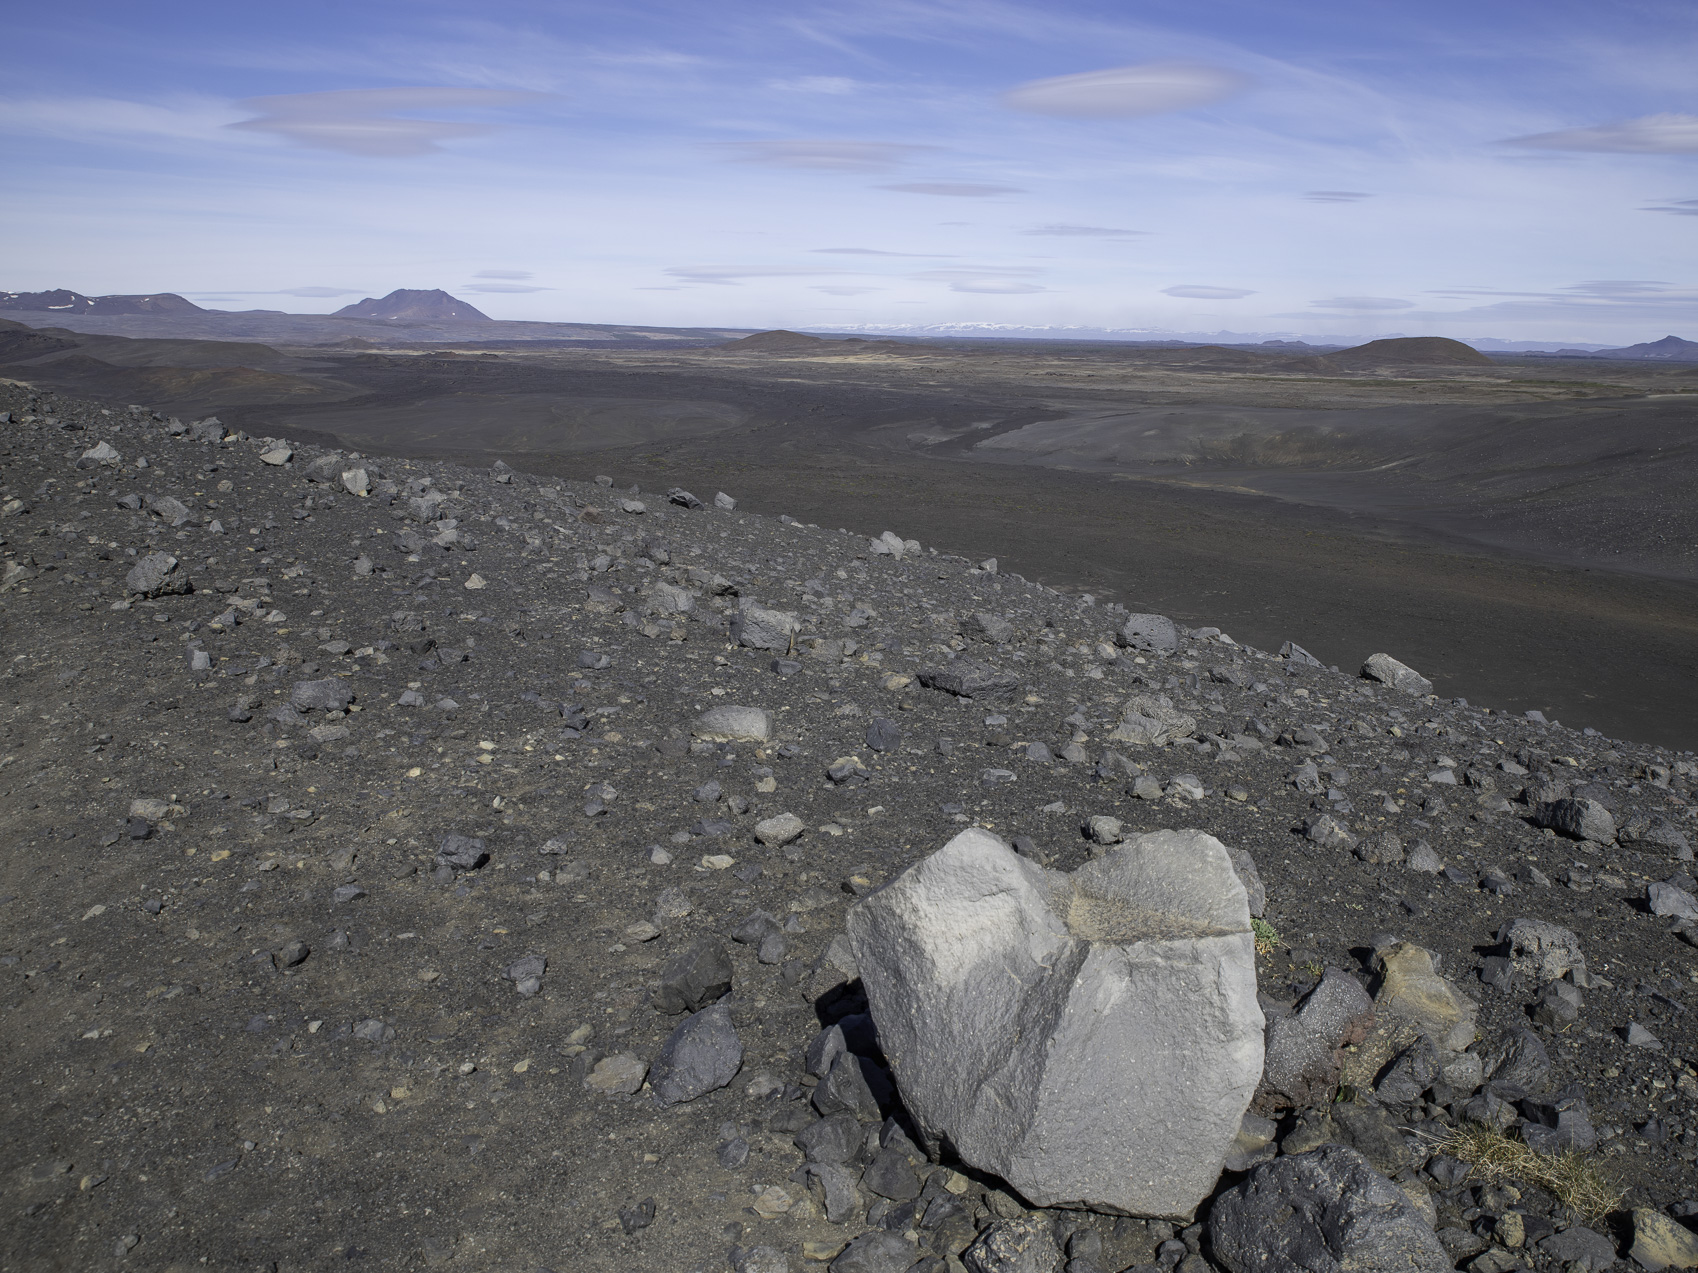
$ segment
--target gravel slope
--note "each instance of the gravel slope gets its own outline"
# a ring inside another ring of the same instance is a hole
[[[797,1268],[888,1222],[916,1258],[957,1256],[979,1226],[1022,1211],[993,1181],[912,1164],[964,1203],[958,1223],[928,1229],[866,1190],[848,1222],[832,1224],[796,1174],[814,1086],[805,1055],[821,1028],[863,1008],[840,934],[847,905],[974,823],[1065,869],[1087,860],[1086,818],[1110,814],[1132,830],[1195,826],[1254,857],[1280,941],[1259,967],[1264,1003],[1289,1006],[1333,966],[1362,977],[1387,933],[1439,953],[1444,973],[1479,1003],[1484,1042],[1527,1024],[1536,986],[1481,984],[1501,926],[1523,916],[1574,931],[1594,977],[1575,1025],[1543,1031],[1555,1086],[1580,1082],[1626,1205],[1666,1206],[1696,1194],[1698,1043],[1690,1017],[1698,953],[1645,904],[1647,885],[1692,869],[1645,827],[1691,833],[1692,758],[1396,690],[1191,631],[1170,656],[1116,647],[1125,612],[922,550],[880,556],[863,536],[716,509],[685,509],[661,495],[421,463],[336,457],[245,438],[0,386],[1,500],[6,855],[0,861],[5,1123],[0,1264],[17,1269],[268,1267],[717,1270],[770,1246]],[[731,1084],[674,1106],[586,1087],[650,1065],[682,1019],[657,992],[669,963],[705,938],[726,950],[742,1068]],[[1521,789],[1561,782],[1642,837],[1591,845],[1534,828]],[[1431,1196],[1446,1232],[1489,1226],[1508,1203],[1434,1174],[1415,1153],[1401,1175]],[[1106,741],[1132,695],[1165,695],[1196,735],[1162,746]],[[1103,1233],[1105,1270],[1148,1262],[1174,1226],[1068,1216]],[[694,740],[692,723],[716,704],[765,708],[775,723],[766,743]],[[727,637],[740,597],[798,618],[782,649],[746,649]],[[965,699],[920,683],[958,653],[1006,675],[1006,695]],[[1364,846],[1382,831],[1429,846],[1446,870],[1425,873]],[[1461,1100],[1402,1111],[1404,1134],[1442,1130]],[[154,597],[125,582],[151,552],[177,559]],[[763,845],[753,826],[784,812],[802,820],[799,839]],[[725,941],[757,909],[774,917],[777,941]],[[447,835],[481,838],[485,863],[444,864]],[[1529,1189],[1519,1205],[1559,1226],[1573,1219]],[[1627,1045],[1630,1022],[1652,1031],[1659,1048]],[[120,461],[77,467],[103,441]]]

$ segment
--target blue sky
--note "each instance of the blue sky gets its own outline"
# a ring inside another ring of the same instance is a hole
[[[7,152],[3,288],[109,292],[179,291],[213,307],[323,311],[398,287],[443,287],[501,318],[691,325],[869,327],[969,323],[1370,336],[1381,332],[1623,342],[1698,331],[1698,7],[1688,2],[1321,2],[1006,3],[996,0],[554,3],[124,4],[13,9],[0,126]]]

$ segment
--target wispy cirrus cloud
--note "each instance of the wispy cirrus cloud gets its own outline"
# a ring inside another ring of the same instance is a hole
[[[272,134],[302,146],[373,158],[397,158],[421,156],[441,150],[440,142],[485,135],[495,130],[490,124],[414,118],[399,112],[483,109],[533,102],[548,96],[540,93],[455,87],[341,90],[248,98],[241,105],[260,113],[256,117],[224,125],[231,129]]]
[[[1147,237],[1150,232],[1098,226],[1067,224],[1048,224],[1021,230],[1021,235],[1032,236],[1098,238],[1116,238]]]
[[[985,198],[1002,194],[1023,193],[1023,188],[995,184],[964,182],[915,182],[883,185],[877,188],[897,192],[946,197]]]
[[[154,139],[162,141],[205,143],[214,140],[237,112],[228,102],[205,97],[180,96],[162,101],[146,102],[101,96],[16,97],[0,102],[0,132],[78,140]]]
[[[1393,311],[1415,308],[1416,303],[1398,298],[1366,296],[1344,296],[1311,300],[1310,305],[1317,309],[1358,313]]]
[[[1313,190],[1305,192],[1303,197],[1306,201],[1321,203],[1355,203],[1372,197],[1371,193],[1354,191],[1328,190]]]
[[[1181,299],[1237,300],[1256,294],[1252,289],[1248,289],[1201,285],[1175,285],[1161,290],[1162,294]]]
[[[1675,200],[1643,207],[1639,210],[1670,214],[1680,216],[1698,217],[1698,199]]]
[[[746,279],[777,279],[850,274],[852,271],[806,266],[714,266],[702,265],[669,267],[663,272],[671,277],[693,283],[734,286]]]
[[[946,257],[951,254],[902,252],[854,247],[838,247],[836,248],[810,249],[811,253],[841,255],[887,257],[927,258],[934,259]]]
[[[857,81],[844,76],[804,76],[792,78],[767,81],[767,87],[777,91],[836,96],[844,96],[855,92],[860,87]]]
[[[708,143],[733,161],[779,168],[861,172],[885,171],[903,165],[919,154],[939,149],[930,145],[876,141],[792,139]]]
[[[1639,154],[1698,154],[1698,115],[1675,113],[1661,113],[1613,123],[1537,134],[1507,139],[1501,144],[1528,148],[1588,152]]]
[[[1033,280],[1032,276],[1042,273],[1038,269],[1027,267],[1007,267],[1003,268],[967,268],[926,271],[911,276],[921,281],[946,283],[953,292],[984,294],[1029,294],[1050,290]]]
[[[1036,114],[1085,119],[1131,118],[1175,112],[1212,104],[1247,90],[1255,82],[1247,75],[1224,67],[1184,61],[1165,61],[1139,64],[1030,81],[1006,91],[1001,98],[1002,104],[1012,109]]]

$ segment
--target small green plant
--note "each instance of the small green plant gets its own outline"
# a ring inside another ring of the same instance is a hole
[[[1279,935],[1273,925],[1260,918],[1252,918],[1251,923],[1256,954],[1267,955],[1273,953],[1281,943]]]
[[[1503,1131],[1480,1124],[1464,1122],[1436,1145],[1437,1150],[1470,1165],[1473,1174],[1488,1183],[1513,1180],[1544,1189],[1585,1222],[1594,1222],[1617,1207],[1624,1193],[1613,1185],[1599,1163],[1591,1155],[1577,1151],[1549,1154],[1539,1153]]]

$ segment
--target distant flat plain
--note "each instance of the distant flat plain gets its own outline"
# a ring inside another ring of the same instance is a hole
[[[1681,748],[1698,748],[1698,366],[1514,357],[1489,366],[1393,365],[1333,374],[1260,352],[1037,343],[872,346],[829,342],[784,354],[731,347],[668,350],[482,349],[473,344],[361,352],[279,346],[288,363],[266,362],[326,391],[227,404],[194,401],[253,433],[329,433],[358,451],[492,463],[576,478],[602,473],[652,494],[679,484],[706,498],[723,488],[748,508],[872,535],[888,528],[944,551],[985,558],[1044,582],[1217,627],[1264,649],[1290,639],[1346,669],[1382,649],[1429,674],[1440,693],[1507,710],[1539,709],[1567,724]]]

